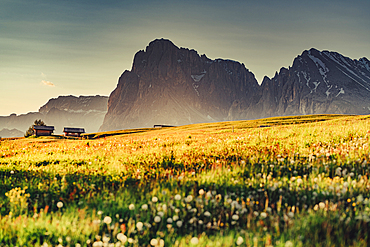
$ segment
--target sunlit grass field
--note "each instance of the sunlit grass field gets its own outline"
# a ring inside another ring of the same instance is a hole
[[[369,164],[370,158],[370,116],[314,115],[192,125],[171,128],[130,130],[88,134],[81,139],[68,139],[57,137],[24,138],[0,141],[0,246],[229,246],[369,246],[370,220]]]

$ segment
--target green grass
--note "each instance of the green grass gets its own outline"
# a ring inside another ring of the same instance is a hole
[[[229,246],[368,246],[370,226],[369,185],[369,133],[370,121],[368,116],[324,115],[284,117],[255,120],[200,124],[158,129],[153,128],[96,133],[87,135],[82,139],[66,139],[57,137],[25,138],[0,141],[0,246],[96,246],[100,244],[134,246],[162,246]]]

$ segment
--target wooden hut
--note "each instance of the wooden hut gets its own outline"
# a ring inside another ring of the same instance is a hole
[[[37,136],[51,136],[54,130],[54,126],[37,126],[33,125],[34,134]]]
[[[81,134],[85,133],[85,132],[84,128],[76,128],[68,127],[64,127],[64,130],[63,131],[65,136],[67,136],[80,137],[81,135]]]

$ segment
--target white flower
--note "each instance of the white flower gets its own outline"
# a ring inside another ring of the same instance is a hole
[[[209,211],[205,211],[207,212],[204,212],[204,216],[209,217],[211,216],[211,213]]]
[[[143,204],[141,207],[141,209],[146,211],[148,209],[148,205],[147,204]]]
[[[161,217],[159,216],[155,216],[154,219],[155,222],[158,223],[161,221]]]
[[[162,217],[164,216],[164,212],[160,211],[159,213],[158,211],[158,214],[161,218]]]
[[[143,223],[141,222],[137,222],[136,226],[139,231],[141,231],[143,227]]]
[[[325,203],[324,202],[320,202],[319,205],[320,209],[324,209],[325,207]]]
[[[135,205],[134,204],[130,204],[129,206],[129,210],[134,210],[135,209]]]
[[[134,239],[132,238],[128,238],[128,242],[131,243],[135,242],[134,241]]]
[[[200,242],[199,241],[197,237],[194,237],[190,240],[191,244],[196,245]]]
[[[265,212],[261,212],[260,216],[263,218],[266,218],[267,217],[267,213]]]
[[[97,213],[98,215],[102,215],[103,213],[104,212],[99,210]]]
[[[176,194],[174,198],[176,200],[181,200],[181,195],[177,194]]]
[[[179,218],[179,216],[178,215],[174,215],[173,217],[173,221],[177,221]]]
[[[59,201],[57,204],[58,209],[59,208],[62,208],[63,206],[63,202]]]
[[[103,221],[104,223],[109,224],[112,222],[112,218],[108,216],[105,216],[104,220]]]
[[[173,222],[172,218],[168,218],[167,221],[167,223],[171,224]]]
[[[359,202],[363,202],[364,200],[364,199],[361,193],[359,196],[357,196],[356,200]]]
[[[244,241],[243,237],[239,236],[237,239],[236,243],[238,246],[242,244]]]
[[[239,218],[240,217],[236,214],[235,213],[232,217],[233,220],[237,221]]]
[[[125,243],[127,240],[127,236],[122,233],[118,233],[117,235],[117,239],[121,241],[123,243]]]
[[[183,223],[181,222],[183,221],[177,221],[176,224],[179,228],[181,227]]]
[[[158,199],[155,195],[152,199],[152,202],[156,203],[157,201],[158,203]]]
[[[288,212],[287,215],[291,218],[295,217],[294,216],[294,213],[292,212]]]
[[[102,239],[104,243],[105,243],[109,242],[110,238],[106,236],[103,236],[103,239]]]
[[[152,239],[150,242],[151,245],[154,246],[158,245],[158,240],[156,239]]]
[[[294,246],[292,242],[291,241],[287,241],[285,244],[285,247],[293,247]]]
[[[199,195],[202,195],[206,192],[202,189],[199,190]]]
[[[191,202],[193,200],[193,196],[192,195],[188,195],[186,199],[187,202]]]

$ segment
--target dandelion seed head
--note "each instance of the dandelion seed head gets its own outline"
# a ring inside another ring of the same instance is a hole
[[[112,222],[112,218],[108,216],[105,216],[103,221],[104,223],[109,224]]]
[[[59,208],[62,208],[63,206],[63,202],[59,201],[57,204],[58,209]]]
[[[236,243],[238,246],[242,244],[244,241],[243,237],[239,236],[237,239]]]
[[[147,204],[143,204],[141,207],[141,209],[146,211],[147,209],[148,211],[148,205]]]
[[[178,201],[179,200],[181,200],[181,196],[182,195],[176,194],[174,198],[174,199]]]
[[[125,243],[127,240],[127,236],[122,233],[118,233],[117,235],[117,239],[121,241],[123,243]]]
[[[177,221],[176,223],[177,227],[180,227],[178,228],[182,227],[183,222],[181,221]]]
[[[193,237],[190,241],[191,244],[196,245],[200,242],[199,241],[197,237]]]
[[[154,222],[159,223],[161,221],[161,217],[159,216],[155,216],[154,218]]]
[[[130,204],[129,206],[129,210],[134,210],[135,209],[135,205],[134,204]]]
[[[152,202],[156,203],[157,201],[158,203],[158,197],[154,196],[152,199]]]
[[[157,246],[158,244],[158,240],[156,239],[151,239],[150,244],[153,246]]]
[[[141,231],[143,227],[143,223],[141,222],[137,222],[136,226],[139,231]]]

